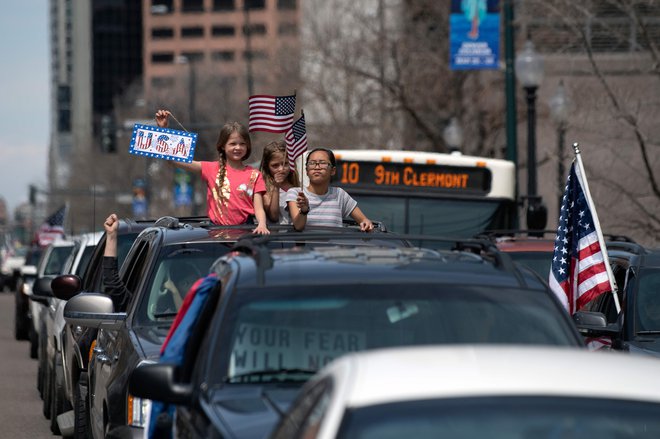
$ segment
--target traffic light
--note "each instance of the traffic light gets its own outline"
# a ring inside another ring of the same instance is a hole
[[[35,205],[36,203],[36,196],[37,190],[36,186],[32,185],[29,185],[29,202],[31,205]]]
[[[116,153],[116,144],[115,125],[113,117],[109,115],[103,115],[101,118],[101,128],[100,132],[101,146],[102,151],[108,153]]]

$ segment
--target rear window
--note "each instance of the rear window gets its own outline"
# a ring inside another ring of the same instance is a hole
[[[219,339],[216,347],[210,349],[219,353],[215,361],[218,381],[274,368],[317,370],[339,356],[351,352],[390,347],[417,345],[480,343],[556,345],[560,346],[581,345],[569,320],[545,292],[506,288],[460,287],[437,284],[408,285],[313,286],[262,290],[237,294],[224,322],[222,334],[231,334],[230,339]]]

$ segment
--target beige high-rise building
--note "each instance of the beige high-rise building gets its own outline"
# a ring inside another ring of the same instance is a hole
[[[280,49],[287,47],[289,55],[299,47],[298,33],[300,10],[297,0],[143,0],[143,50],[145,99],[154,101],[160,90],[176,89],[181,83],[184,88],[203,87],[201,80],[209,77],[242,91],[241,95],[251,93],[264,92],[265,84],[270,81],[275,64],[282,62]],[[186,94],[203,95],[203,90],[184,90]],[[266,90],[275,93],[279,90]]]

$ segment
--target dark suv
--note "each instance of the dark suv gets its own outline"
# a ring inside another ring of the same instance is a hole
[[[612,269],[618,288],[617,298],[622,313],[617,313],[614,295],[609,293],[600,295],[585,306],[585,310],[595,312],[602,316],[604,323],[600,328],[596,327],[584,333],[591,338],[586,339],[596,348],[609,348],[660,357],[660,250],[647,250],[640,245],[628,242],[608,243],[608,252]]]
[[[91,355],[91,347],[96,337],[97,330],[93,328],[87,328],[77,325],[65,324],[61,337],[62,365],[64,380],[64,395],[67,402],[73,409],[57,417],[59,428],[63,435],[78,438],[88,438],[88,377],[87,372],[89,359]],[[56,278],[52,283],[53,295],[62,300],[68,300],[82,291],[102,291],[102,260],[105,249],[106,237],[104,233],[101,237],[87,265],[82,278],[75,275],[67,275]],[[117,251],[118,265],[121,266],[139,232],[154,224],[154,220],[138,221],[123,218],[119,221]]]
[[[466,343],[534,344],[583,347],[582,339],[570,319],[545,283],[529,270],[520,268],[490,243],[481,242],[455,243],[468,251],[449,251],[397,247],[344,245],[332,247],[307,246],[271,251],[266,245],[279,236],[255,238],[237,243],[234,251],[214,264],[215,285],[197,308],[201,310],[191,328],[178,327],[165,351],[168,358],[176,357],[177,345],[181,350],[179,359],[139,366],[133,373],[129,389],[134,395],[176,405],[176,430],[181,438],[263,438],[268,434],[304,382],[323,366],[337,357],[349,352],[397,346]],[[160,414],[157,428],[167,428],[166,415]],[[195,320],[187,314],[181,322]],[[180,336],[188,330],[190,337]]]
[[[147,402],[128,393],[127,384],[130,373],[140,362],[157,360],[162,343],[192,281],[207,275],[212,263],[229,251],[240,236],[250,235],[254,225],[217,227],[206,222],[181,222],[174,218],[162,218],[152,227],[143,230],[135,240],[120,270],[121,281],[133,295],[126,309],[114,310],[109,298],[102,294],[81,294],[69,300],[63,313],[68,324],[98,329],[95,347],[92,351],[88,370],[89,390],[89,420],[93,437],[100,438],[111,431],[115,434],[131,434],[141,437]],[[290,228],[271,227],[273,233],[282,232],[293,236],[279,242],[278,246],[293,246],[299,234],[289,232]],[[324,236],[327,241],[333,235],[326,231]]]

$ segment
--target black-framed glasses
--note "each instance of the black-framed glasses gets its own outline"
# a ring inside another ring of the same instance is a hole
[[[318,167],[321,169],[327,169],[332,166],[331,163],[324,161],[317,161],[313,160],[307,162],[306,165],[307,168],[314,168]]]

